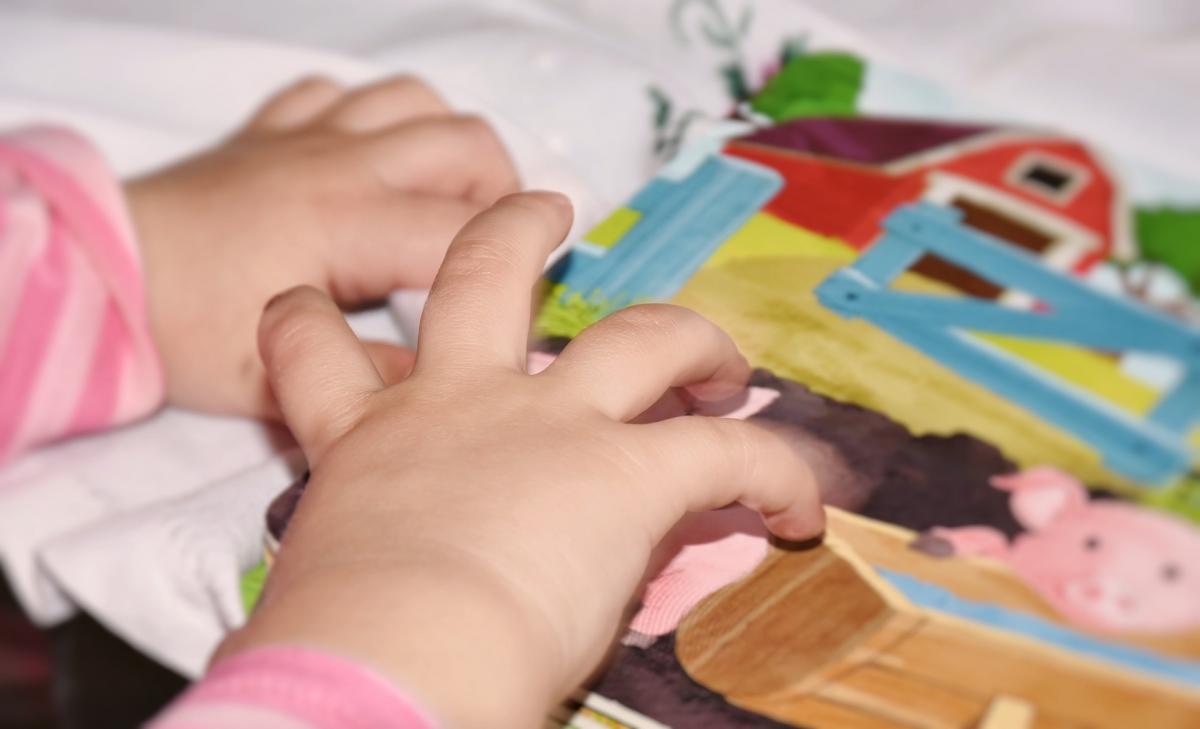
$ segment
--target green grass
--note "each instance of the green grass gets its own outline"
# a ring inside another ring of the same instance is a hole
[[[622,302],[604,298],[597,291],[585,296],[576,291],[569,291],[564,284],[555,284],[545,297],[534,324],[535,335],[544,338],[557,337],[572,338],[591,325],[613,312],[632,302]]]
[[[265,582],[268,570],[265,561],[261,561],[242,575],[240,586],[241,596],[246,615],[250,615],[260,596]]]
[[[1194,296],[1200,296],[1200,209],[1161,208],[1140,208],[1135,211],[1135,229],[1142,259],[1159,263],[1174,269],[1185,279]]]

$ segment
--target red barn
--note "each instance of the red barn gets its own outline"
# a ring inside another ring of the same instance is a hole
[[[880,236],[882,219],[899,205],[919,200],[961,208],[966,224],[1038,254],[1053,268],[1084,273],[1103,258],[1128,254],[1130,241],[1121,194],[1111,175],[1089,149],[1077,140],[1039,131],[914,120],[875,118],[812,118],[785,123],[729,142],[724,152],[777,169],[787,183],[764,210],[813,232],[840,239],[860,250]],[[993,283],[938,258],[926,257],[914,269],[980,297],[994,298],[1002,292]]]

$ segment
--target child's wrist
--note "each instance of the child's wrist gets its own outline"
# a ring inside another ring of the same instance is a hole
[[[218,650],[218,658],[267,645],[304,645],[349,658],[375,670],[412,695],[448,727],[502,727],[535,725],[556,696],[561,667],[547,636],[550,629],[536,625],[504,589],[489,585],[489,580],[453,564],[426,564],[385,567],[349,564],[332,570],[325,566],[288,581],[276,595],[267,594],[260,611],[243,630],[231,638]]]
[[[162,357],[169,401],[179,399],[177,378],[173,376],[177,358],[176,350],[181,334],[185,334],[189,327],[180,325],[180,314],[191,311],[194,292],[189,286],[181,286],[177,272],[186,261],[176,260],[181,247],[175,244],[179,237],[190,235],[193,222],[180,212],[180,196],[171,188],[169,177],[156,173],[148,176],[126,181],[123,188],[143,266],[147,311],[151,334]],[[187,324],[194,325],[204,323],[184,318]]]

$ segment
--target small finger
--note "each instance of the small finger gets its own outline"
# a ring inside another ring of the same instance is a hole
[[[426,117],[448,115],[451,109],[433,89],[415,77],[404,75],[390,77],[350,91],[322,114],[321,122],[341,131],[360,134],[373,132],[411,120]]]
[[[330,239],[338,241],[338,247],[329,254],[330,283],[336,299],[343,304],[357,304],[379,299],[399,288],[429,288],[455,234],[482,209],[480,205],[458,198],[428,195],[397,195],[386,192],[367,205],[329,221],[337,233]]]
[[[362,149],[381,180],[395,189],[461,197],[483,205],[490,205],[503,195],[514,193],[519,189],[518,177],[512,161],[503,145],[490,126],[479,117],[459,115],[410,120],[373,135]]]
[[[700,399],[719,400],[733,396],[744,388],[752,370],[728,334],[700,315],[686,308],[667,304],[644,304],[623,309],[590,326],[573,339],[543,376],[565,386],[611,418],[628,421],[654,405],[672,387],[687,387],[689,394]]]
[[[708,510],[738,502],[762,514],[767,527],[778,536],[791,540],[803,540],[819,534],[824,529],[824,514],[814,468],[804,456],[804,451],[778,433],[760,423],[699,416],[686,416],[652,424],[636,426],[641,447],[648,448],[662,471],[661,490],[649,502],[657,505],[654,528],[663,533],[687,512]]]
[[[418,368],[428,364],[438,368],[456,363],[483,367],[502,366],[525,372],[533,288],[540,278],[548,255],[564,238],[571,224],[572,213],[569,201],[559,193],[529,192],[508,196],[471,220],[453,240],[432,286],[420,323]]]
[[[331,79],[321,76],[309,76],[286,87],[268,99],[255,113],[245,127],[246,132],[255,133],[287,131],[303,126],[319,116],[341,98],[344,92],[343,88]]]
[[[277,296],[267,304],[260,319],[258,341],[267,376],[285,421],[311,462],[317,461],[327,447],[353,425],[368,397],[383,386],[383,381],[361,343],[351,330],[342,313],[326,294],[310,286],[299,286]]]

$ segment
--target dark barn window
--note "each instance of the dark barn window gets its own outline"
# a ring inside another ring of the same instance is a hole
[[[1032,165],[1022,174],[1022,180],[1047,189],[1053,192],[1062,192],[1070,183],[1074,175],[1064,170],[1040,162]]]

